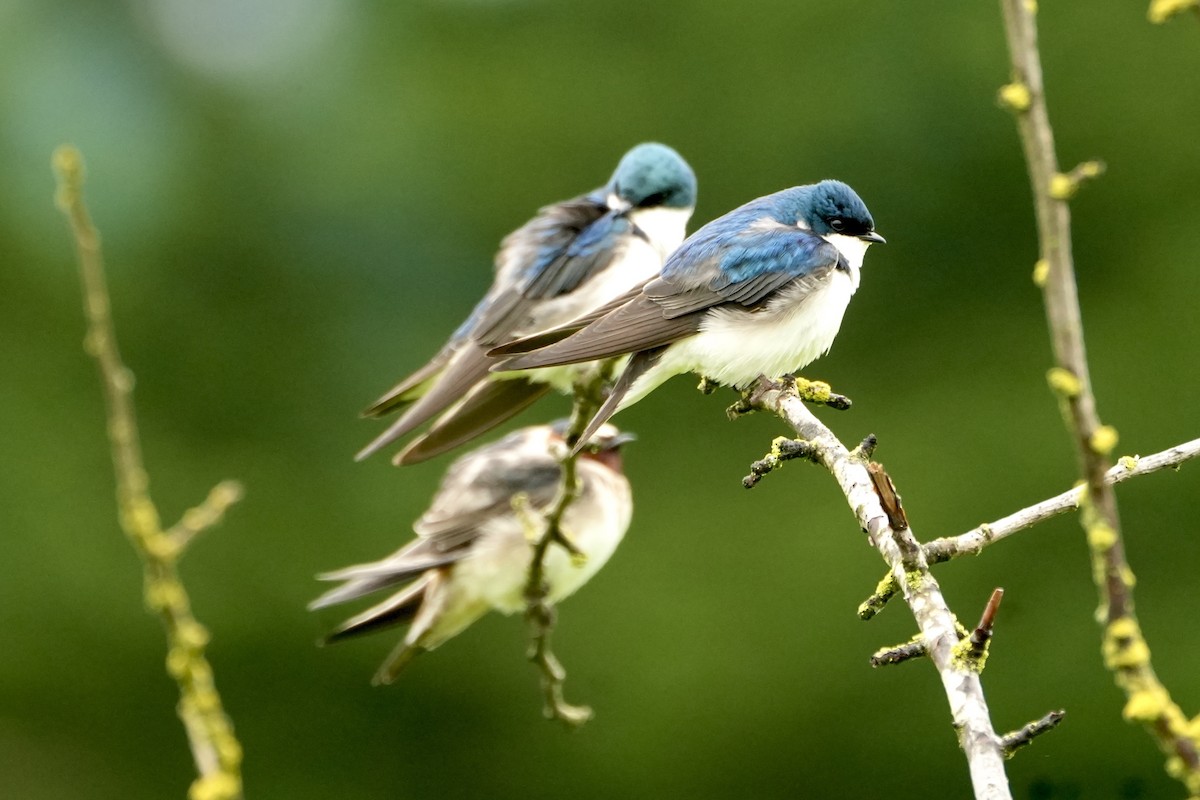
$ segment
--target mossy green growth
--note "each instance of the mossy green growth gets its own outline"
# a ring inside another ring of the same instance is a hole
[[[975,650],[969,637],[960,640],[952,649],[952,665],[956,670],[981,673],[985,667],[990,647],[990,640],[985,642],[981,650]]]
[[[1032,95],[1027,85],[1017,80],[1001,87],[998,93],[998,101],[1004,107],[1014,112],[1023,113],[1030,109],[1032,101]]]
[[[899,586],[894,576],[889,572],[877,585],[874,593],[858,607],[857,612],[859,618],[865,621],[870,619],[882,610],[890,598],[894,596],[899,590]]]
[[[1040,259],[1035,263],[1032,275],[1032,279],[1035,286],[1042,289],[1046,284],[1048,279],[1050,268],[1049,262],[1045,259]]]
[[[178,645],[194,652],[202,650],[210,641],[210,634],[204,626],[193,620],[187,620],[180,623],[176,628],[175,639]]]
[[[1186,735],[1199,743],[1200,743],[1200,715],[1198,715],[1186,723]]]
[[[1048,190],[1050,195],[1053,199],[1065,201],[1071,199],[1078,190],[1078,183],[1068,175],[1060,172],[1055,174],[1050,180]]]
[[[923,590],[926,586],[926,577],[924,573],[917,571],[906,572],[905,579],[905,583],[910,592],[918,592]]]
[[[821,403],[826,403],[830,400],[832,393],[831,386],[827,383],[820,381],[810,381],[800,377],[794,378],[797,392],[801,398],[812,402]]]
[[[218,772],[200,778],[193,782],[188,793],[188,800],[230,800],[241,796],[241,787],[240,782],[236,776],[225,772]]]
[[[1147,666],[1150,659],[1150,650],[1143,637],[1137,622],[1131,617],[1122,617],[1113,621],[1107,626],[1102,647],[1102,653],[1106,667],[1111,671],[1139,669]]]
[[[1155,24],[1162,24],[1175,16],[1190,10],[1200,9],[1200,0],[1153,0],[1150,5],[1147,14],[1149,21]]]
[[[1047,371],[1047,380],[1050,387],[1055,393],[1065,398],[1076,398],[1082,391],[1082,385],[1078,377],[1068,370],[1061,367],[1054,367]]]
[[[1130,472],[1134,471],[1138,466],[1140,458],[1136,456],[1122,456],[1118,462],[1123,469]]]
[[[1119,435],[1115,427],[1108,425],[1100,425],[1092,434],[1089,439],[1089,444],[1092,450],[1101,455],[1107,455],[1112,452],[1119,440]]]
[[[1153,722],[1165,714],[1172,705],[1169,695],[1160,687],[1134,691],[1129,697],[1122,711],[1123,718],[1128,722],[1149,723]]]
[[[1094,552],[1108,552],[1117,542],[1117,535],[1114,529],[1103,521],[1097,521],[1087,526],[1086,534],[1089,546]]]
[[[144,599],[148,609],[157,613],[161,613],[185,609],[187,605],[187,599],[182,584],[177,580],[164,578],[146,582],[144,593]]]

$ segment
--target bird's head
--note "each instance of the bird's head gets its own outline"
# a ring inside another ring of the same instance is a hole
[[[596,431],[579,452],[579,457],[600,463],[617,472],[622,472],[622,462],[620,452],[622,446],[636,439],[634,434],[621,431],[611,424],[605,423]],[[560,441],[564,441],[569,425],[569,419],[561,419],[550,425]]]
[[[675,209],[691,209],[696,203],[697,185],[694,173],[688,163],[673,149],[660,143],[644,143],[636,146],[624,155],[608,184],[608,191],[632,209],[663,207]]]
[[[860,240],[866,244],[886,242],[884,238],[876,232],[873,218],[858,194],[847,184],[834,180],[825,180],[811,186],[801,187],[796,196],[794,224],[827,238],[831,236],[842,236]]]

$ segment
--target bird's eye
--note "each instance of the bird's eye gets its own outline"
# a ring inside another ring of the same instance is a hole
[[[666,192],[658,192],[648,196],[640,201],[637,205],[642,208],[655,207],[664,204],[667,198]]]
[[[845,221],[839,218],[835,218],[831,220],[830,219],[829,224],[833,231],[837,232],[841,232],[845,227]]]

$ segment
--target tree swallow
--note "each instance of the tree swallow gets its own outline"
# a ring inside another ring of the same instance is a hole
[[[526,608],[525,592],[533,549],[531,540],[545,532],[544,513],[555,500],[562,474],[560,461],[567,451],[564,422],[525,428],[459,458],[450,466],[428,510],[412,525],[419,538],[385,559],[320,575],[319,579],[344,582],[309,604],[312,610],[356,599],[383,589],[394,590],[388,598],[343,622],[326,640],[334,641],[408,622],[409,631],[376,672],[374,683],[390,683],[417,654],[436,648],[492,609],[509,614]],[[634,437],[605,424],[585,441],[576,466],[581,493],[563,514],[562,529],[587,559],[577,561],[561,547],[549,547],[543,560],[549,602],[558,603],[588,581],[610,558],[628,528],[632,512],[631,488],[622,471],[620,446]],[[523,511],[515,499],[520,494],[527,498]]]
[[[492,288],[432,360],[382,396],[363,415],[377,418],[408,405],[403,415],[356,456],[360,461],[440,414],[435,424],[392,459],[397,464],[416,463],[446,451],[485,432],[532,404],[552,387],[568,393],[587,366],[489,375],[488,348],[566,323],[627,293],[659,272],[666,257],[681,243],[696,200],[696,181],[692,169],[670,146],[645,142],[626,152],[606,186],[591,193],[542,208],[534,218],[505,238],[495,259],[495,276]]]
[[[830,349],[851,297],[859,285],[862,262],[869,244],[886,241],[875,232],[873,219],[860,197],[844,183],[827,179],[817,184],[795,187],[753,200],[698,229],[665,263],[661,275],[648,281],[619,305],[611,304],[570,324],[491,350],[494,357],[521,353],[492,367],[498,370],[542,368],[633,354],[609,397],[588,426],[591,432],[620,410],[640,400],[674,374],[693,372],[718,383],[744,389],[761,375],[773,377],[800,369]]]

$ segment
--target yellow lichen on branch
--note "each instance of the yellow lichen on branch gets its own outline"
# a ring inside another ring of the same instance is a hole
[[[84,165],[80,152],[72,146],[60,146],[51,159],[57,179],[56,204],[68,220],[77,251],[87,327],[84,350],[97,361],[106,402],[107,426],[115,472],[119,523],[142,560],[144,575],[144,598],[147,608],[161,619],[167,634],[166,672],[178,685],[180,699],[177,707],[199,774],[189,789],[188,800],[237,800],[242,797],[242,749],[216,689],[211,667],[204,653],[210,634],[193,616],[187,593],[177,571],[178,560],[193,536],[219,522],[228,508],[242,496],[241,485],[228,480],[216,486],[202,504],[187,512],[179,523],[166,532],[149,493],[149,479],[143,463],[132,396],[134,378],[122,362],[117,345],[98,234],[92,222],[83,198]]]

